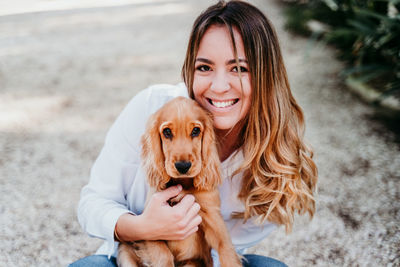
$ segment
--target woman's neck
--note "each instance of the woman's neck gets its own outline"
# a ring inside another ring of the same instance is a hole
[[[228,158],[233,152],[239,148],[241,144],[239,135],[240,133],[240,127],[235,126],[233,129],[225,130],[215,129],[216,136],[218,141],[218,152],[221,163],[222,162]]]

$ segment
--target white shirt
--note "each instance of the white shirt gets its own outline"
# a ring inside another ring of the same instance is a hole
[[[100,238],[105,240],[104,244],[97,250],[96,254],[103,254],[116,256],[118,243],[114,239],[114,228],[119,217],[123,214],[128,212],[136,214],[142,214],[144,207],[147,193],[149,189],[145,173],[141,165],[141,152],[140,138],[144,132],[147,118],[168,101],[177,96],[189,97],[184,83],[175,86],[163,84],[152,86],[138,93],[128,104],[111,127],[107,135],[103,149],[92,167],[89,182],[81,191],[81,197],[78,208],[78,219],[82,227],[90,236]],[[244,204],[237,198],[242,178],[242,172],[230,179],[234,171],[238,169],[243,159],[241,151],[233,154],[221,164],[221,173],[224,183],[219,187],[221,202],[221,212],[236,250],[241,254],[248,248],[256,244],[266,237],[276,226],[271,223],[267,223],[262,226],[256,224],[254,219],[250,219],[244,225],[242,220],[231,218],[231,213],[244,211]],[[213,252],[215,266],[218,266],[217,254]]]

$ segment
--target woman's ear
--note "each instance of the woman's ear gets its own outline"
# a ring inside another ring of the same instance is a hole
[[[220,162],[217,149],[214,131],[213,126],[213,122],[210,116],[203,111],[204,115],[202,121],[204,127],[202,139],[202,149],[201,153],[202,159],[202,168],[199,175],[194,179],[194,184],[195,188],[202,190],[213,190],[222,182],[220,174]]]
[[[159,127],[160,123],[159,116],[159,111],[150,117],[146,127],[146,130],[141,139],[142,149],[142,165],[147,175],[147,179],[150,186],[158,191],[165,189],[165,184],[169,181],[169,177],[165,170],[165,159],[162,148],[162,144],[161,137],[159,133]]]

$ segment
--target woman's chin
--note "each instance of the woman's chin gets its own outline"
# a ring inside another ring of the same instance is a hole
[[[216,131],[227,131],[233,128],[235,124],[234,123],[220,122],[222,123],[214,122],[214,127]]]
[[[227,121],[226,119],[221,121],[215,120],[214,121],[214,128],[217,133],[225,133],[233,130],[239,127],[239,126],[237,121],[231,121],[233,122]]]

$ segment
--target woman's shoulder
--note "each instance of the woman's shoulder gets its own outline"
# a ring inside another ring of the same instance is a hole
[[[154,97],[171,97],[184,96],[188,96],[187,89],[184,83],[182,83],[182,82],[175,85],[167,84],[159,84],[151,85],[143,91],[147,91],[147,93]]]
[[[133,97],[129,104],[130,106],[135,105],[135,106],[140,105],[146,108],[145,109],[147,114],[152,114],[167,102],[172,99],[176,97],[181,96],[188,97],[187,89],[184,83],[180,83],[175,85],[167,84],[158,84],[152,85],[141,91],[137,95]]]
[[[188,96],[185,84],[181,83],[176,85],[160,84],[152,85],[136,94],[129,102],[122,111],[111,128],[108,135],[108,141],[115,137],[115,139],[120,140],[125,139],[137,152],[140,146],[139,142],[140,138],[144,131],[146,123],[150,115],[156,111],[167,102],[173,98],[180,96]]]

